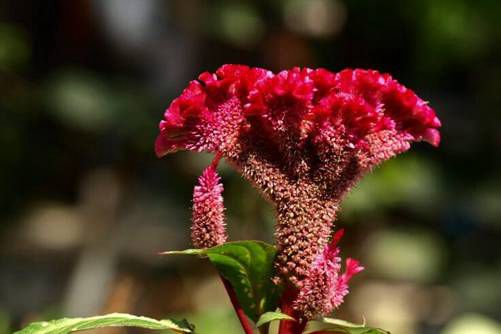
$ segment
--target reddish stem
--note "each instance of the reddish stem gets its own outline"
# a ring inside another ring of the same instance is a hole
[[[214,157],[211,163],[211,167],[212,165],[214,169],[216,169],[222,157],[222,153],[218,152],[217,152]]]
[[[246,334],[253,334],[254,330],[253,331],[253,327],[250,323],[245,313],[239,303],[235,292],[229,281],[228,281],[224,278],[221,275],[220,277],[227,292],[229,296],[231,302],[243,329]]]
[[[298,292],[296,288],[290,286],[285,289],[280,302],[280,306],[281,312],[294,318],[296,321],[290,320],[281,320],[279,328],[279,334],[301,334],[305,327],[306,323],[305,319],[302,319],[294,309],[293,306],[293,302],[296,298]]]

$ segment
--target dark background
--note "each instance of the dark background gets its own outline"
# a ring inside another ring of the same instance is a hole
[[[386,328],[397,334],[490,334],[501,333],[501,134],[500,127],[501,81],[501,2],[496,0],[419,0],[403,1],[305,0],[217,1],[190,0],[0,1],[0,333],[7,333],[32,320],[120,311],[159,317],[189,317],[203,333],[240,333],[215,273],[206,263],[186,258],[160,258],[157,251],[188,248],[191,189],[210,157],[182,152],[157,161],[152,148],[163,111],[191,80],[204,70],[213,71],[224,63],[241,63],[277,70],[298,66],[324,67],[336,72],[346,67],[372,68],[390,73],[433,105],[442,121],[442,145],[437,149],[418,143],[410,152],[390,161],[362,181],[345,202],[338,225],[346,228],[347,236],[342,242],[343,254],[359,258],[368,269],[354,280],[352,292],[335,316],[359,322],[365,317],[369,324]],[[222,166],[230,238],[272,240],[273,212],[237,174]]]

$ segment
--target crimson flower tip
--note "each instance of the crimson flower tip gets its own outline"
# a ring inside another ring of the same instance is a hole
[[[362,266],[358,260],[351,258],[347,258],[345,262],[346,265],[345,278],[348,282],[355,274],[362,272],[366,268]]]
[[[175,152],[174,145],[174,144],[168,140],[165,136],[161,135],[158,135],[155,141],[155,155],[159,158],[161,158],[168,154],[173,152],[174,150]]]
[[[337,230],[332,237],[330,244],[330,248],[333,248],[337,246],[337,245],[340,241],[344,235],[345,231],[342,227],[341,229]]]
[[[438,147],[440,143],[441,139],[441,138],[440,134],[438,130],[433,128],[429,128],[428,130],[427,128],[423,135],[423,139],[430,144],[435,147]]]

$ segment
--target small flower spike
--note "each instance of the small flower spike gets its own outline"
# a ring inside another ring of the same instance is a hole
[[[206,168],[198,180],[198,185],[194,187],[191,237],[194,247],[199,248],[209,248],[226,242],[227,236],[225,226],[224,207],[222,194],[223,190],[223,186],[220,181],[220,178],[216,172],[216,166],[212,164]]]
[[[339,257],[340,249],[336,246],[343,234],[343,230],[340,230],[334,235],[332,240],[319,255],[315,259],[294,303],[294,308],[302,314],[306,319],[312,319],[318,316],[327,315],[342,304],[344,298],[348,293],[348,282],[353,276],[363,270],[363,267],[359,265],[358,261],[348,258],[346,261],[346,268],[344,273],[340,275],[341,267],[341,258]]]

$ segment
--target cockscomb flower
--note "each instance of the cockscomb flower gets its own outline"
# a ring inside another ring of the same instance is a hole
[[[194,186],[193,203],[191,237],[193,245],[197,248],[209,248],[226,242],[227,238],[225,227],[224,207],[222,194],[223,190],[223,186],[220,181],[220,177],[217,174],[215,164],[208,166],[198,180],[198,185]]]
[[[214,73],[203,73],[198,80],[192,81],[179,97],[173,101],[165,113],[155,147],[158,157],[180,149],[213,152],[221,155],[272,202],[277,212],[276,238],[278,251],[276,267],[281,279],[285,278],[298,288],[302,287],[318,254],[322,252],[330,237],[336,213],[343,196],[361,176],[383,161],[407,150],[413,141],[426,141],[435,146],[439,145],[440,137],[438,130],[440,122],[431,108],[411,90],[398,83],[390,75],[371,70],[349,69],[336,73],[323,69],[294,68],[274,74],[268,70],[238,65],[224,65]]]
[[[349,258],[346,261],[345,272],[341,274],[341,259],[339,256],[340,250],[337,245],[343,234],[343,229],[334,234],[331,242],[316,257],[311,267],[307,277],[305,279],[296,299],[293,303],[293,307],[302,314],[305,318],[310,319],[329,314],[343,302],[345,297],[348,293],[348,281],[355,275],[364,269],[357,260]]]

